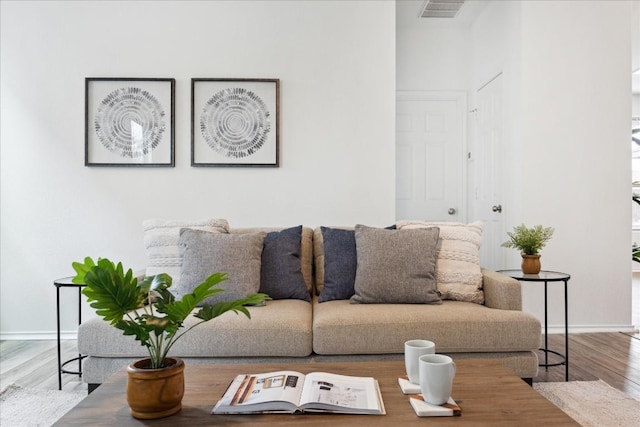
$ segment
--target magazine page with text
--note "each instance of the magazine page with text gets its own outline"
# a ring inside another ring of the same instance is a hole
[[[307,374],[299,405],[304,411],[317,410],[366,414],[384,414],[385,412],[377,381],[370,377],[356,377],[320,372]]]
[[[213,409],[213,413],[241,413],[264,412],[295,412],[299,403],[305,376],[299,372],[289,371],[281,371],[269,373],[252,375],[239,375],[232,382],[223,396]]]
[[[305,375],[294,371],[279,371],[268,373],[249,375],[239,375],[234,378],[222,397],[213,408],[212,413],[217,414],[282,413],[311,412],[336,412],[348,414],[386,414],[377,380],[370,377],[356,377],[316,372]]]

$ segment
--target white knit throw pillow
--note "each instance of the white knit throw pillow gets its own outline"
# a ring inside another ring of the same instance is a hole
[[[173,280],[173,285],[176,289],[179,285],[182,266],[182,257],[178,243],[180,236],[180,229],[187,228],[206,231],[216,233],[229,233],[229,225],[227,219],[179,220],[149,219],[143,221],[144,241],[147,257],[146,275],[148,276],[163,273],[169,274]]]

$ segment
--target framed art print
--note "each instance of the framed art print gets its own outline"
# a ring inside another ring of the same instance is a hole
[[[156,167],[161,166],[174,167],[174,132],[175,79],[163,78],[85,78],[85,166],[141,166]]]
[[[279,167],[279,79],[204,79],[192,78],[191,133],[191,166],[246,166]]]

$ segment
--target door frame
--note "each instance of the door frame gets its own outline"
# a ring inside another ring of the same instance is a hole
[[[457,106],[456,110],[461,126],[461,135],[462,141],[460,149],[459,158],[460,177],[459,178],[460,191],[458,193],[458,221],[465,223],[468,221],[468,213],[467,204],[468,200],[467,169],[468,144],[467,123],[467,102],[468,95],[466,91],[423,91],[413,90],[409,91],[399,90],[396,93],[396,104],[401,101],[455,101]],[[394,143],[394,154],[397,142]]]

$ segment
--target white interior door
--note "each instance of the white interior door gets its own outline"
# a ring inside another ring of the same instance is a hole
[[[462,93],[420,92],[399,92],[397,96],[396,120],[396,218],[437,221],[462,221],[465,217],[464,191],[466,187],[463,175],[466,95]]]
[[[477,93],[478,106],[475,112],[475,131],[476,139],[471,155],[472,162],[470,192],[473,199],[470,203],[471,215],[471,220],[480,220],[484,222],[483,241],[481,248],[481,265],[486,268],[493,269],[503,269],[505,264],[504,252],[500,247],[501,243],[505,240],[503,216],[502,212],[505,208],[502,203],[503,167],[503,119],[502,96],[502,76],[498,76],[479,89]]]

